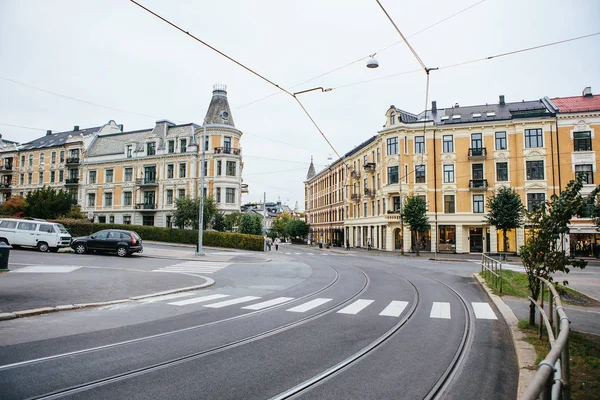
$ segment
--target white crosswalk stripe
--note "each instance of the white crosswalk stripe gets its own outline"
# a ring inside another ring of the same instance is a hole
[[[293,312],[305,312],[324,304],[332,300],[333,299],[325,298],[318,298],[308,302],[289,309],[286,311]]]
[[[477,319],[486,319],[497,320],[497,317],[491,307],[488,303],[472,302],[471,305],[472,303],[473,310]]]
[[[225,263],[210,262],[196,261],[186,261],[181,263],[168,266],[153,270],[153,272],[169,272],[178,273],[201,274],[211,274],[217,272],[230,265],[231,264]]]
[[[379,315],[384,316],[386,316],[399,317],[407,306],[409,302],[403,301],[391,301],[388,305]]]
[[[434,318],[449,319],[451,318],[450,303],[444,302],[433,302],[432,309],[431,308],[430,318]]]
[[[168,303],[168,304],[172,305],[181,306],[192,304],[196,304],[197,303],[210,301],[222,298],[229,297],[229,295],[219,294],[214,294],[216,295],[211,295],[199,297]]]
[[[257,310],[258,310],[276,305],[291,301],[294,298],[284,297],[280,297],[278,298],[259,303],[248,306],[242,307],[242,309]]]
[[[375,301],[373,300],[366,300],[362,299],[356,301],[348,306],[338,311],[338,313],[345,314],[356,314],[361,311]]]
[[[260,297],[252,296],[247,296],[239,298],[228,300],[216,303],[205,305],[205,307],[214,308],[220,308],[232,305],[255,300],[260,299]]]

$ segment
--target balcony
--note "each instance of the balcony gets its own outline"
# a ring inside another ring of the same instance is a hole
[[[360,195],[358,194],[352,194],[351,197],[352,200],[355,201],[360,201]]]
[[[241,154],[241,150],[240,148],[226,147],[215,147],[214,150],[214,154],[215,156],[220,155],[229,155],[240,156]]]
[[[6,182],[4,183],[0,183],[0,190],[11,190],[12,186],[11,183],[6,183]]]
[[[1,165],[0,168],[0,172],[12,172],[13,170],[13,165],[11,164],[7,165]]]
[[[387,211],[389,212],[385,215],[385,219],[388,221],[396,222],[400,222],[402,216],[401,215],[398,211]]]
[[[242,184],[241,187],[241,193],[249,193],[249,191],[248,184]]]
[[[485,159],[487,156],[487,151],[485,147],[481,148],[469,148],[468,158],[471,159]]]
[[[66,165],[79,165],[80,163],[80,158],[78,157],[68,157],[66,160]]]
[[[364,171],[368,173],[372,173],[375,172],[376,168],[376,163],[370,162],[363,164]]]
[[[472,191],[486,191],[488,188],[488,184],[487,179],[479,179],[477,180],[470,180],[469,183],[469,189]]]
[[[156,210],[157,206],[157,204],[153,203],[138,203],[137,205],[136,203],[135,209],[148,210]]]
[[[359,179],[361,175],[360,172],[361,171],[352,171],[351,173],[351,177],[355,179]]]
[[[144,179],[136,179],[135,183],[137,186],[148,187],[157,187],[158,185],[158,180],[155,178],[146,178]]]
[[[65,185],[78,185],[79,179],[80,178],[69,178],[65,179]]]
[[[366,188],[364,190],[364,195],[371,198],[375,196],[375,190]]]

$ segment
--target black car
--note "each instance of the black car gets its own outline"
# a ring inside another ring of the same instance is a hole
[[[143,251],[143,247],[142,240],[136,232],[124,230],[109,229],[97,232],[89,236],[74,238],[71,243],[71,246],[77,254],[84,254],[91,251],[106,252],[116,252],[118,256],[123,257],[134,253]]]

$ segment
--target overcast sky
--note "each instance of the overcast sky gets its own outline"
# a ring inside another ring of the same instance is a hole
[[[256,103],[279,90],[126,0],[0,0],[0,133],[7,139],[24,143],[42,135],[48,129],[60,131],[101,125],[112,119],[129,130],[151,128],[158,119],[168,119],[176,123],[202,123],[215,83],[226,83],[235,126],[244,132],[242,142],[244,165],[243,178],[251,190],[242,201],[259,201],[267,191],[267,199],[303,207],[303,184],[312,154],[318,171],[328,163],[328,155],[336,156],[291,96],[280,93]],[[320,86],[335,90],[303,94],[300,98],[340,155],[375,134],[384,124],[384,114],[390,105],[418,114],[425,106],[425,73],[419,72],[387,77],[421,68],[404,43],[379,51],[401,40],[374,0],[263,0],[247,1],[139,0],[142,4],[286,89],[376,52],[381,68],[368,70],[364,60],[289,90],[294,92]],[[598,32],[600,16],[600,2],[595,0],[404,0],[380,0],[428,67],[439,67]],[[497,102],[498,95],[505,94],[507,102],[559,96],[580,95],[584,86],[591,86],[594,93],[600,92],[600,35],[510,56],[431,72],[430,100],[436,100],[439,108]],[[414,34],[472,5],[470,9],[420,33]]]

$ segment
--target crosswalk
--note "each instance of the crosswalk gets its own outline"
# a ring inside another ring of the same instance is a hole
[[[176,273],[199,274],[211,274],[215,272],[219,271],[232,264],[227,263],[215,262],[191,261],[184,262],[168,266],[153,270],[153,272],[167,272]]]
[[[181,307],[199,303],[203,307],[215,309],[245,304],[240,309],[255,311],[290,303],[297,299],[290,297],[281,297],[265,300],[258,296],[233,296],[226,294],[214,294],[199,296],[195,293],[184,293],[176,295],[167,295],[160,298],[150,299],[145,302],[155,302],[164,301],[167,305]],[[368,309],[382,317],[400,317],[411,303],[407,301],[394,300],[387,302],[378,302],[372,299],[358,299],[338,310],[336,314],[351,315],[356,315]],[[314,298],[288,308],[284,308],[285,312],[298,313],[304,313],[324,306],[331,302],[333,298]],[[453,316],[450,302],[432,302],[429,308],[429,318],[439,320],[450,320]],[[490,304],[483,302],[471,302],[470,304],[476,319],[487,320],[494,320],[498,319]]]

